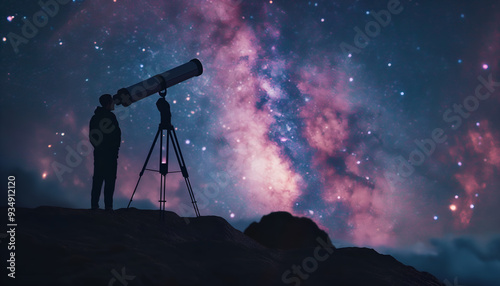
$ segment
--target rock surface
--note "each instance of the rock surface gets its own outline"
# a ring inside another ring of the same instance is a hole
[[[247,235],[266,247],[285,250],[309,247],[315,247],[318,243],[318,239],[326,243],[331,247],[334,248],[326,232],[320,229],[311,219],[304,217],[296,217],[287,212],[274,212],[270,214],[263,216],[259,223],[253,222],[243,233]]]
[[[444,285],[431,275],[402,264],[390,256],[382,255],[371,249],[361,248],[345,248],[335,249],[326,244],[286,250],[268,248],[235,229],[222,218],[213,216],[185,219],[172,212],[166,212],[164,221],[159,221],[159,212],[151,210],[121,209],[111,212],[51,207],[39,207],[34,209],[16,208],[16,276],[15,281],[2,274],[2,285],[188,285],[402,285]],[[6,243],[2,242],[0,251],[3,262],[3,273],[6,263],[4,259],[8,255]],[[2,207],[2,213],[6,213],[6,209]]]

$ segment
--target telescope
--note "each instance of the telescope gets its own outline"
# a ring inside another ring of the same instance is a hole
[[[157,92],[164,97],[166,93],[164,91],[170,87],[193,77],[201,75],[203,72],[203,68],[201,63],[198,59],[194,59],[184,64],[169,70],[126,88],[119,89],[113,97],[113,99],[116,105],[122,105],[126,107],[137,101],[149,96]]]

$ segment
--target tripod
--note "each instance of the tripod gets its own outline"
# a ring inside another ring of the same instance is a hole
[[[196,216],[199,217],[200,215],[196,200],[193,192],[188,173],[176,134],[174,126],[171,123],[171,119],[170,106],[165,99],[165,95],[160,93],[161,97],[156,104],[161,115],[161,122],[159,126],[153,142],[139,176],[136,186],[128,204],[127,208],[129,208],[131,203],[145,170],[158,172],[161,174],[160,185],[160,197],[159,201],[160,205],[160,219],[164,219],[164,215],[166,198],[166,175],[169,173],[177,173],[181,172],[184,178]],[[159,170],[154,170],[146,168],[151,155],[158,138],[160,136],[160,151]],[[169,172],[168,168],[169,146],[169,141],[171,142],[180,168],[180,171]],[[164,131],[166,131],[166,147],[165,158],[163,158],[163,141]]]

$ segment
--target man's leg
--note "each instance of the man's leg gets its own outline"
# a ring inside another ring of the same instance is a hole
[[[112,210],[113,208],[113,196],[115,188],[116,177],[117,169],[117,159],[113,158],[109,165],[108,166],[107,175],[106,173],[104,192],[105,209],[108,210]]]
[[[110,178],[106,178],[105,182],[104,193],[105,209],[108,210],[112,210],[113,208],[113,197],[115,185],[116,177],[114,178],[108,177]]]
[[[99,200],[102,186],[103,182],[104,179],[102,175],[98,174],[97,175],[95,171],[94,172],[91,195],[91,208],[94,209],[98,209],[99,207]]]
[[[94,170],[92,186],[91,195],[91,208],[94,209],[98,209],[99,207],[99,201],[102,187],[104,179],[105,179],[105,167],[106,167],[103,163],[102,156],[96,155],[95,151],[94,153]]]

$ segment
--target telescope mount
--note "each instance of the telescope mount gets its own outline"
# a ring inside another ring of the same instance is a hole
[[[127,207],[129,208],[145,170],[159,172],[161,176],[160,183],[160,197],[159,201],[160,205],[160,219],[164,220],[164,215],[166,199],[166,177],[168,173],[182,173],[193,205],[196,217],[199,217],[200,215],[196,200],[193,192],[188,173],[176,134],[174,126],[171,123],[171,115],[169,103],[165,100],[166,90],[158,93],[161,97],[157,100],[156,104],[161,116],[161,120],[153,142],[139,176],[139,177],[134,190]],[[160,147],[159,170],[147,169],[147,165],[158,138],[160,138]],[[168,167],[169,149],[169,140],[172,145],[181,171],[169,171]],[[165,150],[166,148],[165,157],[163,155],[164,142],[163,137],[166,130]]]

